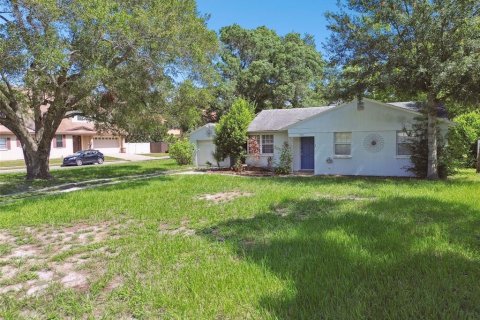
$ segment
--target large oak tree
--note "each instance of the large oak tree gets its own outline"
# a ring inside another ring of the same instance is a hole
[[[79,111],[102,122],[129,120],[127,114],[134,115],[142,108],[151,108],[166,95],[162,91],[180,71],[192,76],[201,74],[203,66],[210,63],[217,46],[215,33],[207,30],[204,18],[199,16],[194,0],[101,0],[0,0],[0,123],[12,131],[21,141],[29,179],[50,177],[48,164],[51,142],[62,119]]]
[[[332,35],[326,46],[326,50],[332,53],[332,61],[343,70],[340,83],[344,85],[343,95],[352,97],[377,90],[394,93],[398,96],[408,96],[425,102],[428,115],[428,167],[427,178],[438,179],[436,130],[438,108],[448,103],[474,104],[480,101],[480,0],[350,0],[344,2],[338,12],[327,14]]]

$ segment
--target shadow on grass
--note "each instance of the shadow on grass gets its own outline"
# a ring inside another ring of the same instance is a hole
[[[118,178],[131,175],[151,174],[180,168],[173,161],[165,160],[160,160],[145,164],[115,164],[103,166],[87,166],[80,168],[76,168],[57,170],[52,171],[53,180],[43,180],[29,181],[25,180],[25,173],[3,174],[0,175],[0,195],[6,195],[18,192],[29,191],[61,184],[86,181],[105,178]]]
[[[212,241],[222,240],[232,244],[241,258],[256,263],[292,283],[292,288],[274,296],[266,296],[261,302],[261,306],[280,319],[361,319],[410,318],[459,319],[480,317],[480,285],[480,255],[479,251],[480,209],[422,197],[409,198],[395,198],[359,202],[355,209],[339,201],[325,200],[288,200],[253,218],[232,220],[204,230],[203,234]]]

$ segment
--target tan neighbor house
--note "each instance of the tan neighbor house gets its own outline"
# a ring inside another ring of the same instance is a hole
[[[100,151],[105,154],[113,154],[124,153],[127,151],[125,145],[125,137],[121,136],[117,136],[107,133],[101,133],[96,131],[94,123],[81,116],[74,116],[76,117],[63,119],[52,142],[52,146],[50,154],[50,158],[61,158],[71,154],[80,150],[95,149]],[[23,159],[23,151],[20,142],[12,132],[4,126],[0,125],[0,161],[5,160],[18,160]],[[34,134],[34,131],[30,129],[31,133]]]

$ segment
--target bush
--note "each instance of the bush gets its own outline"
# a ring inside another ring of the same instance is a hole
[[[406,169],[414,173],[417,177],[426,178],[428,169],[428,145],[427,130],[428,120],[426,115],[417,117],[416,122],[413,126],[411,134],[411,143],[410,147],[412,154],[411,156],[412,166]],[[437,139],[438,174],[441,179],[445,179],[449,175],[453,174],[455,170],[455,163],[451,155],[448,151],[444,140],[439,130],[439,126],[437,124],[437,133],[436,131]]]
[[[293,160],[293,156],[289,146],[288,142],[284,142],[281,149],[280,153],[280,157],[278,165],[275,169],[275,173],[280,174],[287,174],[291,173],[291,168]]]
[[[448,140],[449,144],[448,148],[449,152],[456,162],[461,167],[468,167],[470,168],[475,167],[477,146],[477,142],[480,138],[480,112],[471,112],[459,116],[453,119],[455,125],[450,128]]]
[[[254,108],[250,103],[242,99],[237,99],[233,104],[229,112],[221,118],[215,129],[216,134],[214,141],[220,158],[226,159],[225,158],[230,157],[231,166],[233,167],[242,156],[244,152],[247,141],[247,129],[254,116],[253,112]]]
[[[176,142],[172,145],[169,148],[169,153],[170,157],[176,160],[177,164],[182,165],[192,164],[193,162],[194,149],[194,145],[187,140],[183,139]]]

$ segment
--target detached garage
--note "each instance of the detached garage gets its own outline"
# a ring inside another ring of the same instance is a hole
[[[213,166],[217,166],[217,163],[212,154],[215,152],[216,147],[214,143],[215,129],[215,123],[209,123],[192,132],[190,136],[190,141],[194,144],[195,148],[194,164],[198,167],[202,167],[209,166],[210,163]],[[229,159],[225,159],[225,160],[219,163],[220,167],[229,167]]]

